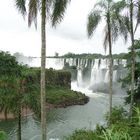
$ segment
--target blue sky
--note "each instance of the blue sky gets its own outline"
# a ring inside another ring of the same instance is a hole
[[[64,19],[61,23],[62,24],[58,25],[56,29],[52,29],[51,26],[47,25],[47,38],[46,36],[47,43],[46,41],[47,47],[47,56],[54,55],[56,51],[57,52],[61,55],[67,53],[67,52],[80,53],[100,53],[104,54],[103,43],[103,31],[104,23],[102,22],[97,30],[94,35],[92,39],[88,39],[87,37],[86,28],[87,18],[88,14],[94,5],[95,1],[93,0],[72,0],[70,4],[68,6]],[[40,48],[41,44],[40,33],[40,21],[38,18],[38,29],[36,30],[33,24],[32,28],[28,28],[28,24],[26,19],[24,20],[23,18],[16,9],[14,2],[14,0],[5,0],[1,2],[0,9],[0,50],[7,51],[11,53],[20,52],[27,56],[40,56]],[[126,52],[129,45],[129,41],[127,45],[125,45],[122,40],[123,39],[119,39],[113,47],[113,53],[117,53]],[[137,36],[139,35],[137,32]]]

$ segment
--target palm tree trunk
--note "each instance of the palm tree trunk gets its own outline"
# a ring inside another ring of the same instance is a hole
[[[131,37],[131,54],[132,52],[131,63],[132,63],[131,66],[131,77],[132,75],[131,80],[131,95],[130,110],[130,118],[132,118],[132,113],[134,101],[134,84],[135,80],[134,82],[135,74],[135,58],[134,43],[134,37],[133,22],[133,1],[131,0],[130,7],[130,23],[131,33],[130,31]]]
[[[46,27],[45,29],[46,23],[46,0],[42,0],[41,15],[41,37],[42,41],[41,56],[41,122],[42,136],[42,140],[46,140],[46,115],[45,100],[45,92],[46,94],[45,89],[45,73],[46,57]]]
[[[110,14],[108,10],[108,18],[107,16],[108,20],[107,18],[108,30],[108,35],[109,49],[109,64],[110,62],[109,67],[109,75],[110,79],[109,84],[109,126],[111,124],[111,120],[112,108],[112,96],[113,92],[112,87],[113,71],[113,67],[112,52],[112,47],[111,34],[110,19]]]
[[[21,106],[19,104],[18,117],[18,122],[17,135],[17,140],[21,140]]]
[[[4,111],[5,120],[7,120],[7,106]]]

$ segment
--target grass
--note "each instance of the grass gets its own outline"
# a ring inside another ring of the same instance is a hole
[[[101,140],[99,136],[98,138],[98,134],[97,136],[93,131],[89,130],[78,130],[80,131],[75,131],[72,136],[68,136],[70,137],[65,138],[65,140]]]
[[[4,131],[0,131],[0,140],[6,140],[7,138],[6,133]]]
[[[88,100],[88,97],[87,97],[83,94],[79,92],[73,91],[67,88],[56,86],[50,86],[46,88],[46,95],[47,99],[46,99],[48,103],[57,105],[62,104],[67,104],[65,105],[72,104],[81,103],[81,104],[87,100]]]

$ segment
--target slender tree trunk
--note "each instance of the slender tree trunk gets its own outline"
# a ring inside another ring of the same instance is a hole
[[[134,85],[135,81],[134,82],[135,74],[135,53],[134,48],[135,50],[134,45],[134,37],[133,22],[133,1],[131,0],[130,7],[130,23],[131,33],[130,31],[131,37],[131,54],[132,52],[131,60],[131,64],[132,62],[131,67],[131,95],[130,110],[130,118],[132,118],[132,113],[134,101],[134,87],[135,83]]]
[[[7,120],[7,108],[5,108],[4,113],[5,120]]]
[[[45,73],[46,57],[46,27],[45,29],[46,23],[46,0],[42,0],[41,15],[41,37],[42,41],[41,56],[41,122],[42,136],[42,140],[46,140],[46,114],[45,101],[46,97],[45,99],[45,92],[46,94],[45,87]]]
[[[107,21],[108,27],[108,35],[109,49],[109,64],[110,62],[109,67],[109,75],[110,79],[109,84],[109,126],[111,124],[111,120],[112,108],[112,96],[113,92],[112,88],[113,84],[112,85],[113,73],[113,66],[112,51],[112,47],[111,34],[110,19],[110,14],[108,11],[108,17]]]
[[[21,140],[21,106],[19,106],[18,115],[18,122],[17,135],[17,140]]]

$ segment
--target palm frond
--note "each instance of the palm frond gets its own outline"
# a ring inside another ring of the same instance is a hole
[[[15,0],[15,3],[17,8],[20,13],[24,16],[26,15],[26,8],[25,3],[26,5],[26,0]]]
[[[128,16],[123,16],[122,19],[123,22],[124,20],[124,26],[125,24],[128,30],[129,33],[130,31],[130,20]]]
[[[118,22],[113,20],[112,24],[111,22],[111,27],[112,35],[111,33],[112,37],[112,41],[114,42],[118,39],[119,35],[119,27]]]
[[[93,34],[96,28],[101,20],[101,14],[100,16],[101,11],[95,10],[97,11],[93,11],[89,14],[88,18],[87,29],[88,37],[92,37]]]
[[[55,27],[57,23],[60,23],[64,16],[65,11],[67,7],[67,4],[71,1],[69,0],[53,0],[53,1],[52,5],[53,3],[52,8],[52,13],[51,17],[52,25],[53,26]]]
[[[119,14],[123,9],[124,11],[124,9],[127,5],[126,1],[124,0],[119,1],[114,3],[113,4],[111,7],[111,11],[115,11],[116,14]]]
[[[105,52],[106,52],[108,44],[109,44],[109,40],[108,42],[109,38],[109,35],[107,25],[106,25],[104,29],[105,36],[104,39],[103,45]]]
[[[112,5],[111,10],[111,11],[113,14],[111,16],[112,24],[111,22],[112,26],[111,24],[112,30],[112,40],[115,42],[118,38],[121,34],[122,35],[126,43],[128,36],[128,31],[130,28],[129,21],[128,23],[129,19],[129,18],[122,16],[121,13],[127,6],[128,8],[128,6],[125,0],[121,0],[121,1],[116,2]]]
[[[30,0],[29,3],[29,8],[28,21],[28,26],[30,27],[32,23],[33,22],[34,22],[36,29],[37,27],[37,17],[40,4],[39,5],[39,0]]]
[[[114,43],[121,34],[124,39],[125,43],[127,42],[129,31],[130,26],[129,23],[129,19],[126,18],[128,17],[124,17],[120,15],[115,13],[114,17],[113,15],[111,19],[112,21],[111,20],[112,35],[112,41],[113,39]],[[126,23],[127,20],[128,23]]]
[[[100,1],[94,5],[94,8],[97,8],[105,10],[107,9],[107,1],[104,1],[102,0]]]
[[[51,8],[53,4],[53,0],[46,0],[46,7],[47,17],[48,21],[51,16]]]
[[[136,17],[137,23],[136,21],[136,26],[134,30],[134,34],[135,33],[140,23],[140,1],[137,2],[137,8]]]

